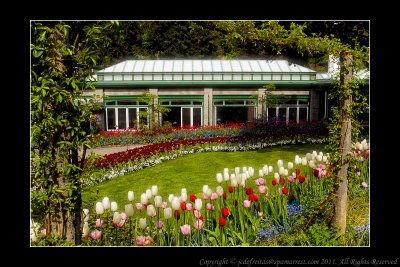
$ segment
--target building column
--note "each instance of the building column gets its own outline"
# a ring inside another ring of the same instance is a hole
[[[203,105],[204,126],[208,126],[213,124],[212,113],[213,115],[212,108],[213,110],[212,100],[213,92],[213,88],[204,88],[204,107]]]
[[[318,120],[319,108],[319,95],[317,91],[315,90],[310,90],[310,121],[317,120]]]
[[[263,88],[259,88],[258,91],[257,108],[257,119],[265,121],[266,119],[266,103],[264,103],[265,91],[267,90]]]
[[[150,89],[149,90],[149,94],[157,96],[154,99],[154,104],[157,105],[158,105],[158,88],[152,88]],[[159,118],[160,114],[156,113],[158,114],[155,114],[155,120],[154,122],[157,126],[159,123]],[[153,111],[150,106],[150,114],[154,113],[153,112]]]

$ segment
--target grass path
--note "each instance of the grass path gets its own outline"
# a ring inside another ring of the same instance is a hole
[[[85,188],[83,191],[83,208],[93,208],[96,201],[100,201],[104,196],[108,196],[111,201],[116,201],[121,211],[125,210],[123,205],[128,204],[127,194],[129,190],[134,191],[134,202],[140,202],[140,196],[146,189],[150,189],[152,185],[158,185],[159,194],[165,201],[169,194],[180,195],[181,188],[187,188],[188,196],[194,192],[198,197],[202,191],[202,187],[206,184],[214,191],[218,184],[216,180],[216,173],[220,172],[223,173],[223,168],[229,168],[230,173],[234,173],[234,167],[254,167],[256,177],[258,174],[258,170],[265,164],[273,166],[274,172],[277,171],[277,160],[282,159],[287,167],[287,162],[294,161],[295,155],[304,156],[305,154],[314,150],[324,152],[324,144],[309,144],[305,145],[292,145],[268,148],[263,150],[240,152],[214,152],[200,153],[189,155],[154,166],[111,180],[102,183],[97,186]],[[100,192],[96,195],[97,188]]]

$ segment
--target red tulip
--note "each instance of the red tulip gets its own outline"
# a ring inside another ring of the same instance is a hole
[[[174,216],[178,221],[180,218],[180,211],[179,210],[175,210],[174,215]]]
[[[317,178],[318,178],[319,174],[319,169],[315,168],[313,171],[314,176]]]
[[[229,211],[227,207],[223,207],[225,208],[222,208],[222,214],[224,218],[225,216],[225,218],[229,216]]]
[[[285,179],[282,177],[280,177],[279,183],[282,185],[286,184],[285,183]]]
[[[181,202],[180,205],[182,210],[186,210],[186,203],[185,202]]]
[[[283,189],[282,187],[282,194],[287,195],[288,193],[288,188],[284,187]]]
[[[246,188],[246,194],[249,195],[253,193],[253,192],[252,188]]]
[[[196,199],[197,198],[195,194],[191,194],[190,197],[190,201],[194,203]]]
[[[249,195],[249,199],[252,203],[254,201],[258,201],[258,196],[253,194],[251,194]]]
[[[303,176],[299,176],[298,179],[299,183],[301,183],[301,184],[305,181],[305,177]]]
[[[225,198],[226,200],[227,194],[226,196],[226,192],[223,192],[223,196],[222,194],[224,200]]]
[[[233,189],[232,185],[231,187],[230,185],[228,189],[230,193],[232,193],[234,189]]]
[[[222,217],[219,219],[219,225],[222,227],[224,227],[226,223],[225,219]]]
[[[272,181],[272,185],[275,186],[277,183],[276,179],[273,179]]]
[[[298,167],[296,170],[296,175],[297,177],[300,173],[300,169]]]

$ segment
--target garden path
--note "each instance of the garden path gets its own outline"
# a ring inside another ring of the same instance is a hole
[[[100,147],[89,149],[86,152],[86,156],[90,155],[92,153],[99,155],[102,155],[115,153],[124,151],[138,147],[144,146],[145,145],[136,144],[134,145],[118,145],[114,146]],[[79,158],[82,154],[82,150],[79,150]]]

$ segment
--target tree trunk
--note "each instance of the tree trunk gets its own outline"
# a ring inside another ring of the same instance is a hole
[[[341,115],[340,119],[341,127],[341,137],[339,150],[340,152],[340,162],[341,166],[337,176],[339,180],[339,186],[336,193],[335,204],[334,226],[337,227],[341,235],[345,234],[347,218],[347,210],[348,198],[347,194],[348,186],[348,182],[347,173],[349,164],[347,159],[346,159],[351,147],[351,137],[352,133],[351,122],[351,116],[350,107],[352,102],[351,89],[349,87],[349,83],[352,77],[352,54],[347,51],[342,51],[340,55],[340,95],[343,97],[341,103]]]

